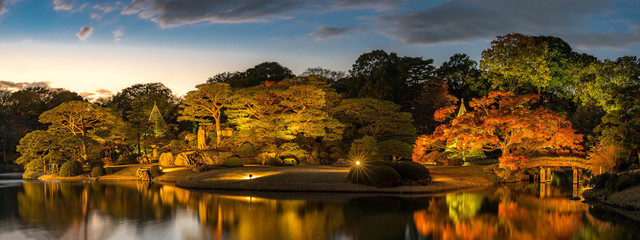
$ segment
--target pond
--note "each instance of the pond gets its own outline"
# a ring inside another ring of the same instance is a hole
[[[542,199],[539,184],[500,185],[485,189],[429,196],[372,196],[343,194],[239,193],[186,190],[174,186],[140,182],[101,183],[94,182],[80,183],[61,182],[53,183],[4,179],[0,181],[0,239],[253,239],[504,239],[636,239],[640,234],[640,223],[635,217],[568,199],[573,194],[571,186],[554,183],[545,186]]]

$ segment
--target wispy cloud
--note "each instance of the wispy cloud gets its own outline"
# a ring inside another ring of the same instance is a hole
[[[377,9],[375,10],[381,11],[394,9],[401,5],[406,0],[336,0],[335,3],[334,8],[338,9],[351,8],[361,9],[368,8]]]
[[[88,38],[92,33],[93,29],[93,27],[89,26],[82,26],[80,32],[76,33],[76,35],[80,40],[84,40]]]
[[[315,32],[314,32],[308,35],[313,36],[315,36],[316,41],[317,40],[322,40],[328,38],[338,37],[344,35],[344,34],[352,29],[352,27],[345,27],[341,28],[337,27],[322,26],[317,28]]]
[[[219,23],[266,22],[275,19],[286,19],[291,17],[286,15],[299,10],[305,7],[309,7],[312,1],[267,0],[253,0],[237,1],[233,0],[203,1],[163,0],[133,0],[130,4],[123,9],[122,14],[137,14],[140,18],[153,20],[165,28],[174,27],[182,25],[202,22]]]
[[[58,10],[69,11],[73,9],[73,3],[69,2],[65,2],[64,0],[54,0],[53,5],[54,3],[54,10]]]
[[[124,36],[124,32],[122,27],[117,29],[112,32],[114,37],[114,41],[120,41],[123,36]]]
[[[426,45],[447,42],[464,42],[476,40],[489,40],[498,35],[514,32],[536,35],[552,35],[573,40],[575,44],[597,46],[636,43],[640,42],[637,31],[630,29],[621,29],[618,34],[592,28],[593,23],[605,25],[604,29],[615,29],[625,25],[603,22],[601,18],[607,18],[620,11],[612,1],[588,1],[574,0],[552,1],[526,1],[496,0],[489,1],[479,0],[452,0],[432,7],[378,16],[373,18],[377,31],[390,37],[398,39],[407,44],[421,44]],[[622,16],[635,23],[640,21],[638,14],[627,14]]]
[[[90,15],[91,19],[99,20],[100,19],[105,15],[112,12],[121,6],[121,2],[110,3],[106,2],[108,3],[96,4],[91,7],[92,11]]]
[[[33,82],[18,82],[6,81],[0,80],[0,89],[2,89],[12,91],[16,91],[31,87],[36,87],[49,88],[50,84],[51,83],[47,81]]]
[[[93,102],[101,98],[106,98],[111,96],[114,94],[110,91],[105,89],[96,89],[95,91],[91,92],[84,92],[77,94],[79,95],[85,99],[91,102]]]

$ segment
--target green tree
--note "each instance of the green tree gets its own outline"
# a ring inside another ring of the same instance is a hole
[[[354,139],[366,136],[372,136],[379,140],[398,139],[407,142],[414,142],[416,135],[416,131],[412,124],[412,118],[411,113],[405,112],[401,112],[401,106],[389,101],[385,101],[371,98],[353,98],[344,100],[335,108],[336,118],[347,125],[349,130],[347,134],[347,138]]]
[[[245,89],[237,93],[238,98],[235,99],[228,112],[230,122],[236,125],[241,132],[251,132],[251,141],[275,143],[292,140],[298,137],[322,138],[324,140],[338,140],[342,138],[342,124],[328,114],[325,110],[327,102],[325,93],[320,86],[305,83],[299,79],[286,79],[277,84],[269,86],[263,85]]]
[[[491,88],[491,84],[486,79],[482,78],[480,70],[477,69],[477,63],[470,58],[467,54],[463,54],[457,53],[450,57],[449,61],[445,61],[436,71],[437,77],[442,79],[448,86],[451,94],[458,98],[470,100],[473,98],[478,98],[487,95]]]
[[[395,53],[389,54],[382,50],[375,50],[361,55],[360,55],[350,70],[350,77],[347,83],[348,91],[348,96],[354,98],[373,98],[395,102],[399,104],[406,104],[406,83],[403,77],[403,65],[402,58]]]
[[[43,130],[35,130],[27,134],[20,140],[20,144],[17,146],[17,150],[21,155],[15,162],[24,166],[25,166],[25,174],[26,178],[30,178],[40,172],[44,170],[44,166],[53,163],[60,164],[63,159],[58,149],[62,148],[61,147],[58,142],[60,140],[60,136],[51,133]]]
[[[516,33],[499,36],[491,43],[491,48],[487,49],[482,52],[482,59],[479,66],[482,70],[482,76],[486,78],[491,83],[493,88],[505,91],[528,93],[532,91],[527,89],[537,90],[538,93],[546,90],[551,80],[551,71],[549,68],[549,60],[547,59],[548,47],[546,42],[536,43],[534,37]]]
[[[119,114],[122,120],[131,123],[131,130],[127,131],[129,135],[128,139],[136,140],[131,144],[137,146],[138,153],[142,153],[143,149],[148,146],[142,146],[146,138],[156,138],[155,134],[153,134],[152,129],[155,125],[149,118],[155,105],[158,109],[160,114],[169,126],[176,122],[178,99],[173,95],[172,91],[161,83],[148,83],[144,84],[136,84],[124,89],[109,99],[105,105]]]
[[[114,125],[116,118],[108,109],[99,106],[88,102],[78,101],[66,102],[52,109],[41,114],[38,120],[44,124],[50,124],[49,131],[65,136],[78,136],[103,139],[102,138],[108,134],[110,127]],[[87,141],[83,137],[80,141],[82,144],[82,156],[83,160],[87,161]]]
[[[181,107],[179,121],[193,121],[203,123],[209,123],[213,118],[216,129],[216,139],[218,146],[221,142],[221,120],[223,109],[229,105],[233,100],[233,94],[230,85],[226,83],[210,83],[206,84],[201,84],[196,86],[197,90],[191,91],[187,94],[180,106]]]
[[[290,78],[294,76],[291,70],[283,66],[276,62],[263,62],[242,72],[227,72],[218,74],[212,77],[207,80],[208,83],[227,83],[234,88],[243,88],[257,86],[265,82],[277,82],[287,78]]]

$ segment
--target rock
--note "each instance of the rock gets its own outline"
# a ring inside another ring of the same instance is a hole
[[[233,152],[218,152],[218,163],[217,161],[216,165],[225,165],[228,158],[234,156]]]
[[[271,152],[262,152],[256,156],[256,160],[263,165],[266,165],[269,160],[269,159],[274,158],[276,154]]]
[[[174,164],[180,166],[184,166],[191,165],[193,164],[191,160],[188,157],[186,153],[181,153],[177,155],[174,161]]]
[[[159,158],[160,165],[164,167],[167,167],[174,166],[174,158],[172,153],[170,152],[165,152],[167,153],[162,153]]]
[[[204,172],[208,170],[208,166],[207,165],[202,163],[199,163],[195,165],[192,169],[193,172],[196,173]]]
[[[147,181],[151,180],[151,176],[149,172],[149,169],[143,168],[139,168],[136,173],[136,175],[140,180]]]

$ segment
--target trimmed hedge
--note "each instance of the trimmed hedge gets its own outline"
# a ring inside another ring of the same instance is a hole
[[[267,164],[273,166],[279,166],[283,165],[283,160],[279,158],[275,157],[274,157],[267,159]]]
[[[401,184],[401,177],[393,168],[386,166],[376,166],[372,165],[368,166],[361,166],[353,166],[350,170],[348,174],[348,178],[351,183],[363,184],[379,188],[395,186]]]
[[[114,168],[110,167],[106,167],[105,169],[104,167],[105,173],[106,174],[113,174],[115,172]]]
[[[243,164],[243,160],[241,158],[237,157],[233,156],[235,157],[229,157],[226,162],[225,165],[227,167],[240,167],[244,166]]]
[[[60,171],[60,176],[65,177],[70,177],[79,175],[83,173],[83,168],[81,163],[77,161],[73,160],[71,160],[66,162],[61,166]]]
[[[390,165],[394,170],[400,174],[402,178],[404,178],[415,181],[430,181],[431,179],[429,170],[423,165],[419,163],[411,161],[399,161]]]
[[[91,176],[92,177],[99,177],[105,175],[105,169],[101,166],[97,166],[93,168],[92,167]]]

